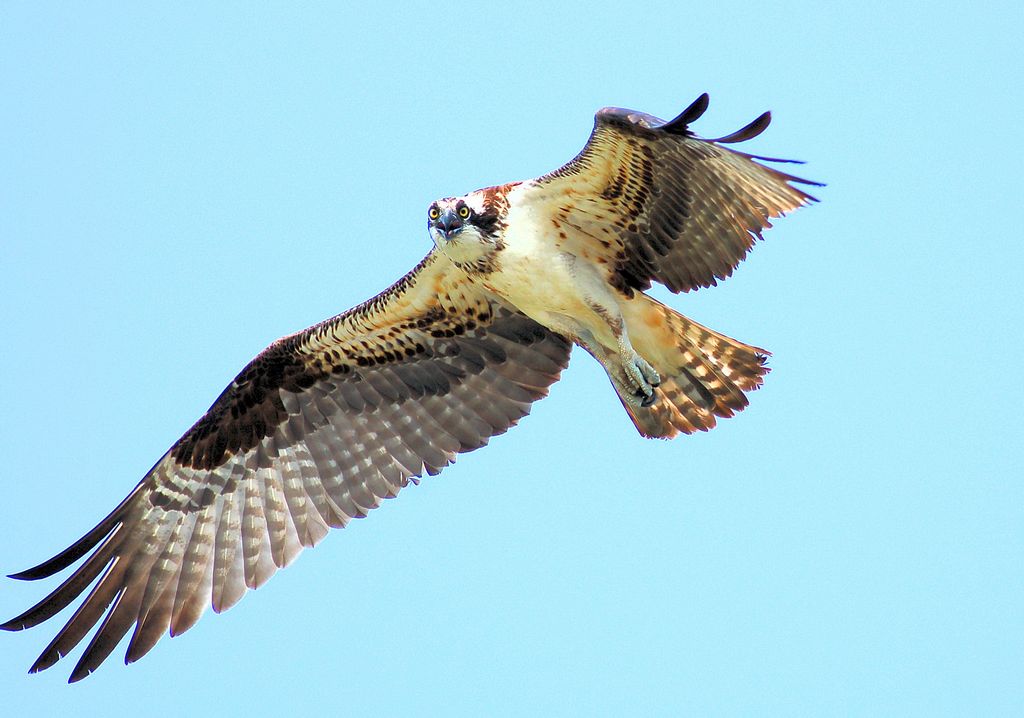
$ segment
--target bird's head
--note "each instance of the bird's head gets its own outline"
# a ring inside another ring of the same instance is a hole
[[[475,262],[496,249],[500,228],[499,211],[487,191],[477,191],[464,196],[437,200],[428,207],[428,229],[436,247],[457,262]]]

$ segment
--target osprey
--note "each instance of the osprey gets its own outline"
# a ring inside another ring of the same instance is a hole
[[[275,342],[253,360],[106,518],[58,556],[11,577],[32,580],[48,577],[89,555],[70,577],[38,604],[0,627],[20,631],[55,616],[99,578],[78,609],[30,669],[47,669],[76,646],[97,623],[103,620],[71,675],[72,683],[93,672],[134,625],[125,660],[130,663],[147,653],[165,632],[176,636],[193,626],[208,604],[225,611],[329,532],[376,507],[423,473],[431,475],[515,424],[559,377],[575,344],[599,361],[636,429],[646,437],[666,438],[709,428],[747,405],[746,393],[763,383],[767,352],[703,327],[643,293],[656,281],[675,293],[710,286],[729,276],[773,219],[815,199],[793,184],[814,184],[759,163],[786,161],[736,152],[724,146],[758,136],[769,124],[769,112],[733,134],[712,140],[697,138],[688,127],[708,106],[706,93],[670,122],[637,112],[609,107],[598,112],[590,140],[572,161],[548,175],[439,200],[428,207],[428,230],[435,246],[415,268],[386,291],[345,313]]]

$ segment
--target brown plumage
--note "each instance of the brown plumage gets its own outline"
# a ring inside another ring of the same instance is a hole
[[[710,141],[696,138],[688,127],[708,106],[706,94],[668,124],[644,114],[612,108],[600,111],[588,144],[573,161],[542,178],[493,187],[431,205],[429,228],[436,246],[416,268],[385,292],[341,315],[272,344],[244,368],[193,427],[168,450],[125,500],[85,536],[54,558],[12,577],[33,580],[50,576],[87,557],[71,576],[34,607],[0,627],[17,631],[46,621],[88,590],[83,603],[30,669],[44,670],[72,650],[97,623],[101,624],[71,674],[72,682],[93,672],[128,631],[134,629],[126,658],[130,663],[148,652],[165,632],[175,636],[191,627],[208,605],[225,610],[335,528],[365,514],[423,474],[435,474],[462,452],[476,449],[520,420],[565,369],[574,342],[602,363],[632,421],[644,436],[662,437],[708,429],[748,404],[745,394],[763,381],[767,353],[709,330],[642,294],[655,281],[675,292],[709,286],[729,276],[773,218],[814,199],[791,184],[803,182],[722,145],[755,137],[769,124],[767,113],[733,135]]]
[[[789,175],[754,161],[764,157],[740,153],[720,145],[754,138],[767,128],[771,114],[765,113],[744,128],[718,140],[697,139],[687,125],[702,116],[709,102],[705,93],[673,121],[665,123],[649,115],[610,107],[597,113],[594,131],[578,157],[557,171],[536,180],[532,202],[549,205],[551,214],[572,231],[562,243],[567,251],[586,253],[612,267],[608,281],[625,293],[648,289],[655,280],[675,293],[710,286],[730,276],[764,230],[771,227],[770,220],[816,199],[790,183],[819,184]]]

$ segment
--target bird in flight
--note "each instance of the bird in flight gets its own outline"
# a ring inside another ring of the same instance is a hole
[[[706,328],[643,293],[657,281],[673,292],[697,290],[729,277],[773,219],[815,200],[796,185],[817,185],[768,166],[781,160],[738,152],[726,146],[755,137],[770,124],[769,112],[732,134],[709,141],[689,129],[709,105],[706,93],[670,122],[619,107],[599,110],[590,139],[574,160],[546,175],[437,200],[426,211],[433,248],[415,268],[379,295],[313,327],[275,341],[244,368],[199,420],[166,452],[124,500],[93,529],[60,554],[11,578],[33,580],[50,577],[84,558],[75,571],[37,605],[0,626],[9,632],[33,627],[51,618],[88,590],[86,598],[29,670],[34,673],[52,666],[100,624],[71,674],[71,683],[91,674],[134,626],[125,660],[132,663],[150,651],[163,634],[178,635],[193,626],[207,606],[223,612],[335,528],[365,514],[425,473],[431,475],[515,424],[559,377],[576,345],[600,362],[633,425],[645,437],[666,438],[709,428],[747,406],[746,393],[763,383],[767,352]]]

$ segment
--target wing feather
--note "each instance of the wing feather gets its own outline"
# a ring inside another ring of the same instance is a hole
[[[147,595],[144,599],[137,623],[126,652],[125,663],[133,663],[151,650],[169,628],[174,600],[174,587],[181,565],[180,561],[182,545],[179,541],[169,545],[170,550],[160,560],[176,566],[177,572],[172,571],[163,584],[150,581],[147,585]],[[155,598],[149,598],[150,587],[155,587],[153,591]]]
[[[171,636],[181,635],[196,623],[211,601],[213,582],[213,550],[216,522],[219,512],[216,506],[212,505],[202,510],[191,532],[175,594],[169,630]]]
[[[558,377],[568,360],[570,343],[469,284],[464,274],[445,259],[432,254],[389,290],[348,312],[274,343],[248,365],[193,427],[160,460],[126,500],[88,534],[56,557],[14,577],[33,580],[53,575],[93,551],[68,579],[35,607],[0,627],[19,631],[52,617],[93,585],[85,600],[32,667],[33,672],[50,666],[75,647],[95,625],[100,624],[71,675],[74,682],[93,672],[134,625],[125,660],[132,662],[149,652],[166,631],[175,636],[191,628],[208,606],[225,611],[334,528],[365,515],[425,472],[434,475],[460,453],[479,447],[517,422]]]
[[[648,289],[655,280],[676,293],[713,285],[730,275],[773,219],[816,200],[794,184],[821,185],[768,167],[759,161],[784,162],[788,161],[737,152],[722,145],[743,142],[761,134],[770,125],[771,113],[765,113],[741,129],[712,141],[695,136],[688,127],[708,108],[706,93],[669,123],[645,114],[618,108],[606,108],[597,114],[593,131],[584,149],[571,161],[554,172],[523,184],[522,199],[561,229],[560,244],[573,255],[589,257],[606,268],[608,280],[623,293]]]

